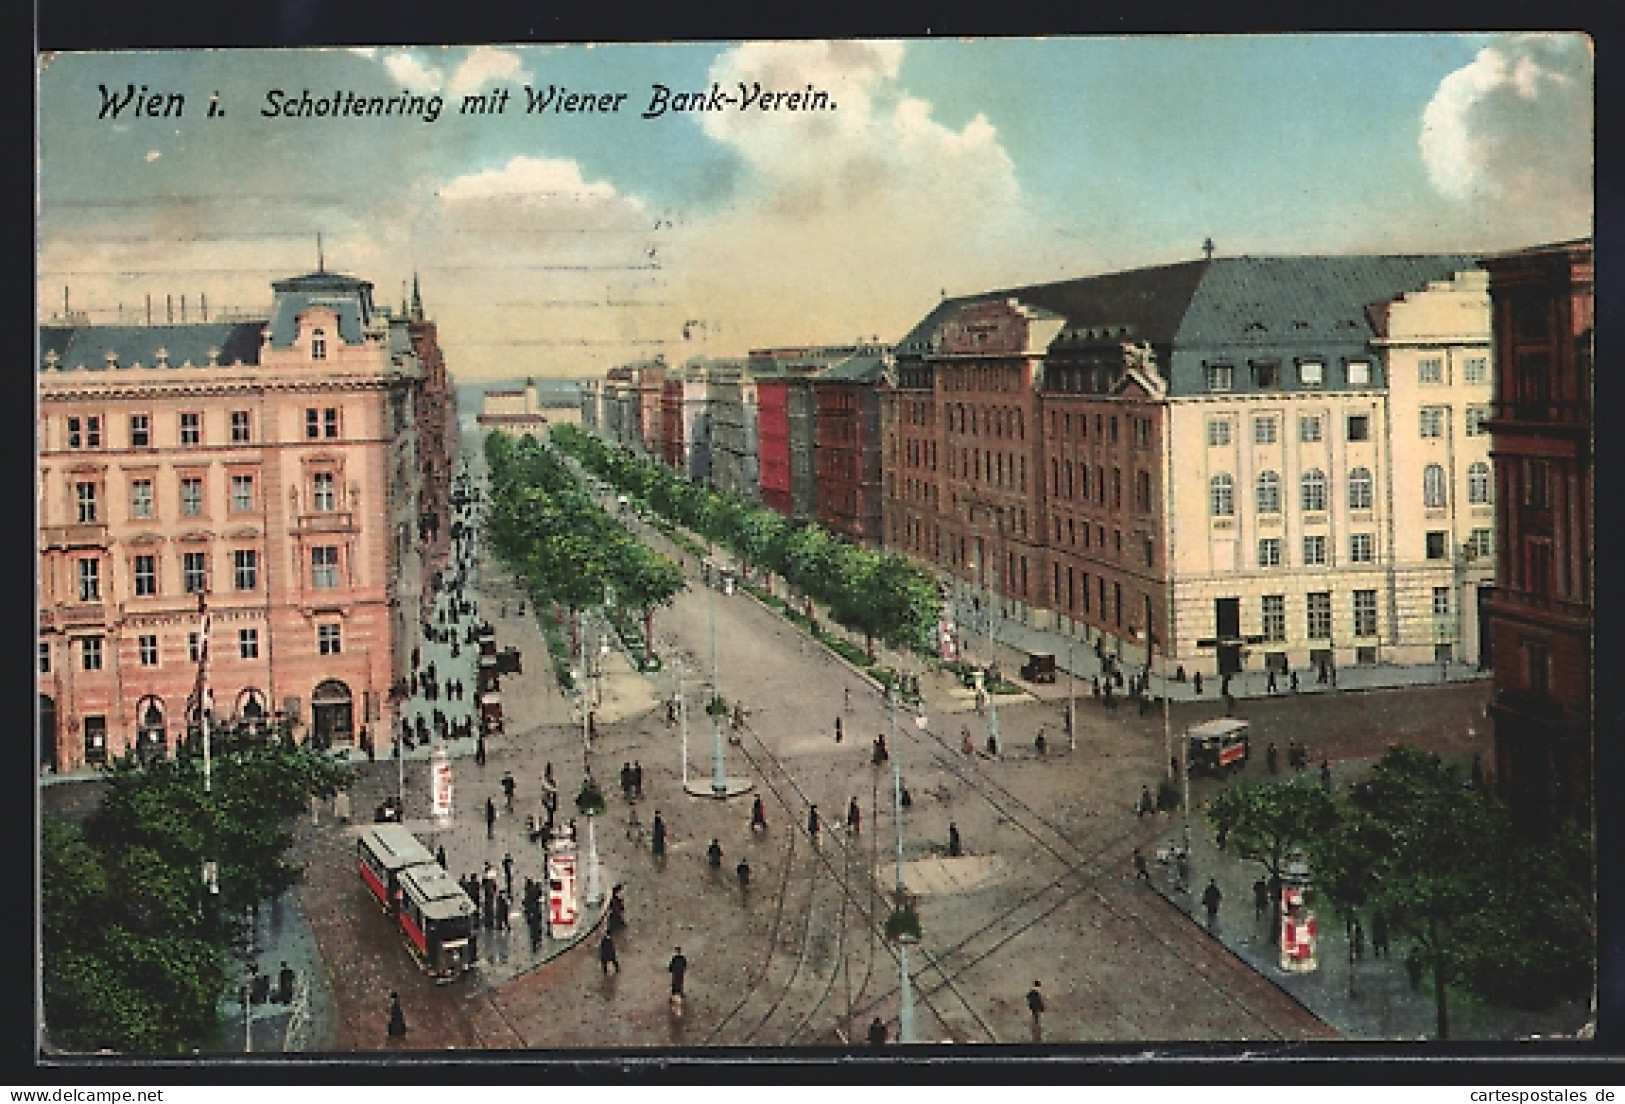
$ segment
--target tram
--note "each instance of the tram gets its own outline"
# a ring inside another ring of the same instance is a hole
[[[472,921],[476,909],[465,893],[410,831],[398,824],[379,824],[364,829],[357,843],[357,868],[362,880],[382,908],[401,931],[413,955],[426,972],[440,981],[456,980],[473,962]]]

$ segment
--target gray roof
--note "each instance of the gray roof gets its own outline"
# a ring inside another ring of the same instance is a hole
[[[39,331],[41,368],[107,370],[109,354],[116,354],[116,366],[126,369],[137,363],[149,368],[158,364],[160,350],[166,353],[169,366],[193,365],[201,368],[210,364],[213,350],[215,362],[223,366],[235,363],[258,364],[265,319],[247,321],[168,324],[149,326],[112,325],[42,326]]]
[[[870,355],[859,355],[847,358],[813,378],[814,384],[839,383],[865,383],[874,382],[880,379],[884,368],[882,357]]]
[[[273,282],[274,299],[271,319],[272,343],[281,346],[291,345],[297,336],[297,317],[313,306],[324,306],[334,311],[339,317],[339,339],[347,344],[360,344],[364,339],[363,329],[371,322],[374,312],[371,282],[333,273],[319,272]]]

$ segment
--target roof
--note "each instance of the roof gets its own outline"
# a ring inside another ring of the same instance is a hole
[[[436,861],[401,871],[400,879],[417,901],[422,912],[431,919],[443,919],[473,914],[475,910],[465,891]]]
[[[367,827],[362,834],[362,839],[367,841],[381,861],[385,862],[388,869],[398,869],[432,859],[424,845],[403,825],[386,823]]]
[[[116,354],[116,368],[128,368],[138,363],[146,368],[157,365],[160,351],[165,352],[168,365],[206,367],[212,362],[222,365],[258,363],[265,319],[243,321],[166,324],[147,326],[110,325],[42,326],[39,331],[41,368],[56,367],[62,370],[104,370],[109,367],[108,354]]]
[[[273,281],[274,300],[271,320],[272,344],[284,346],[292,344],[297,336],[297,318],[313,306],[323,306],[335,311],[339,320],[339,337],[345,344],[360,344],[364,339],[363,329],[371,323],[374,312],[372,300],[372,284],[365,280],[334,273],[319,272]]]
[[[1209,738],[1230,735],[1249,728],[1249,721],[1232,718],[1216,718],[1190,726],[1186,731],[1187,735],[1194,738]]]
[[[870,383],[880,379],[884,369],[884,363],[881,357],[869,355],[851,356],[814,377],[814,384],[839,383]]]

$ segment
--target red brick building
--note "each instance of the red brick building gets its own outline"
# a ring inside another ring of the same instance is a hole
[[[1501,796],[1517,810],[1539,820],[1589,816],[1593,750],[1592,662],[1594,522],[1592,504],[1594,265],[1592,242],[1584,240],[1534,248],[1482,262],[1491,275],[1497,379],[1492,452],[1497,490],[1497,579],[1485,609],[1497,689],[1493,707],[1497,784]]]
[[[788,516],[792,510],[791,487],[791,466],[788,381],[784,379],[762,379],[757,385],[758,421],[759,477],[763,504],[781,514]]]
[[[881,544],[881,453],[879,397],[877,389],[883,374],[883,358],[876,353],[853,356],[818,375],[811,384],[816,404],[814,432],[817,491],[817,521],[832,533],[867,547]]]

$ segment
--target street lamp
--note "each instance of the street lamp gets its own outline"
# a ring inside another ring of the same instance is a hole
[[[1069,751],[1076,751],[1076,703],[1074,661],[1075,638],[1069,635],[1067,652],[1068,682],[1067,725]]]

